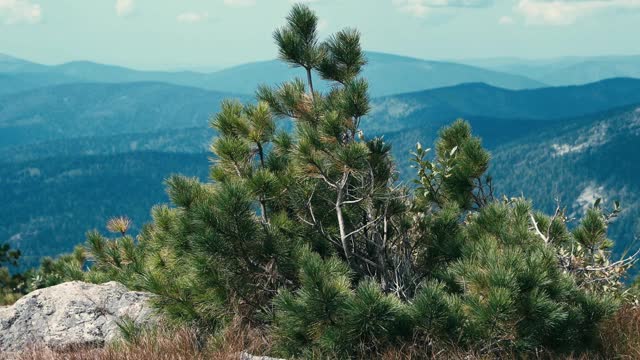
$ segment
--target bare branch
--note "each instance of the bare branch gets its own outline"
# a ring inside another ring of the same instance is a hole
[[[533,214],[531,213],[530,212],[530,216],[533,226],[533,227],[537,234],[542,238],[545,243],[548,243],[549,241],[548,237],[545,236],[539,229],[538,224],[535,219]]]
[[[345,237],[348,237],[357,233],[374,224],[380,220],[381,218],[382,220],[382,216],[381,216],[377,218],[355,230],[347,234]]]
[[[353,204],[361,202],[361,201],[365,199],[363,198],[356,198],[355,200],[343,201],[342,204],[344,205],[349,204]]]

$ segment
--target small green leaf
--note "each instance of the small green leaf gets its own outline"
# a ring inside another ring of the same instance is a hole
[[[602,199],[600,198],[599,198],[595,201],[594,206],[594,208],[599,208],[600,204]]]

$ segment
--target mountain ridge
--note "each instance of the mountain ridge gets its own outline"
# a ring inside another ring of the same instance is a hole
[[[466,64],[474,65],[489,69],[525,76],[554,86],[576,84],[584,84],[612,77],[629,77],[640,78],[640,55],[605,55],[603,56],[578,56],[531,60],[523,59],[498,58],[494,59],[472,59],[459,61]]]
[[[137,82],[133,83],[81,83],[56,85],[0,96],[0,147],[13,146],[81,137],[139,133],[196,127],[207,128],[209,116],[217,112],[223,99],[233,98],[252,101],[251,97],[185,86],[154,82]],[[372,99],[373,110],[363,122],[366,133],[379,134],[417,127],[435,133],[439,127],[462,116],[473,122],[479,120],[501,124],[508,120],[513,124],[535,123],[585,115],[640,102],[640,80],[619,78],[586,85],[526,90],[509,90],[476,83],[383,97]]]
[[[115,65],[109,65],[88,61],[74,61],[52,66],[37,64],[15,58],[9,65],[0,61],[0,73],[48,73],[83,82],[115,82],[158,81],[213,90],[252,95],[257,85],[265,83],[273,86],[302,74],[277,60],[268,60],[243,64],[208,73],[189,71],[159,71],[137,70]],[[540,87],[545,85],[520,75],[514,75],[462,64],[439,61],[431,61],[397,55],[373,52],[369,52],[365,54],[370,60],[364,75],[371,78],[371,91],[373,96],[380,96],[457,84],[472,81],[484,81],[496,86],[515,88]],[[325,89],[329,87],[327,83],[320,80],[316,74],[317,84]]]

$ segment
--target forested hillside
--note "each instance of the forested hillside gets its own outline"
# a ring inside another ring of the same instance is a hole
[[[640,234],[640,166],[636,153],[640,154],[640,104],[586,118],[574,119],[549,129],[494,149],[491,172],[495,178],[498,193],[504,193],[510,196],[520,196],[524,191],[547,212],[552,212],[557,205],[556,200],[560,201],[560,206],[566,206],[573,217],[582,215],[591,203],[601,198],[607,206],[613,206],[615,201],[619,201],[623,210],[619,218],[611,226],[611,236],[618,241],[619,250],[636,243]]]
[[[477,117],[501,120],[518,121],[557,122],[561,118],[567,118],[596,113],[640,102],[640,79],[620,78],[606,80],[581,86],[567,86],[515,91],[492,87],[485,84],[469,84],[375,99],[372,116],[367,123],[383,131],[396,131],[400,128],[420,128],[435,126],[434,130],[456,117],[473,118]]]
[[[0,163],[12,163],[60,157],[76,157],[98,155],[107,155],[145,151],[151,151],[167,153],[203,153],[208,151],[210,141],[215,132],[210,128],[203,126],[186,128],[170,129],[151,132],[131,133],[103,136],[89,136],[67,139],[61,139],[28,144],[0,147]]]
[[[12,163],[3,163],[0,167],[0,202],[11,205],[0,209],[0,236],[11,245],[21,250],[23,254],[22,266],[37,266],[42,256],[54,256],[71,250],[75,244],[83,242],[86,232],[92,229],[104,229],[106,219],[116,216],[126,215],[134,220],[132,231],[137,231],[149,220],[151,206],[167,201],[164,181],[171,174],[184,174],[206,180],[208,162],[206,154],[175,154],[156,152],[128,152],[113,155],[60,156],[46,159]]]

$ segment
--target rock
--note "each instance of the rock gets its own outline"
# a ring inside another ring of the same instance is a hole
[[[283,360],[285,359],[281,359],[264,356],[258,356],[252,355],[246,352],[242,352],[241,354],[240,352],[240,360]]]
[[[127,318],[142,326],[150,325],[158,320],[148,301],[152,295],[147,293],[130,291],[120,283],[112,282],[98,285],[74,281],[35,291],[21,298],[12,306],[0,308],[0,353],[18,352],[32,346],[43,346],[58,350],[80,347],[100,347],[120,336],[120,331],[117,322]]]

